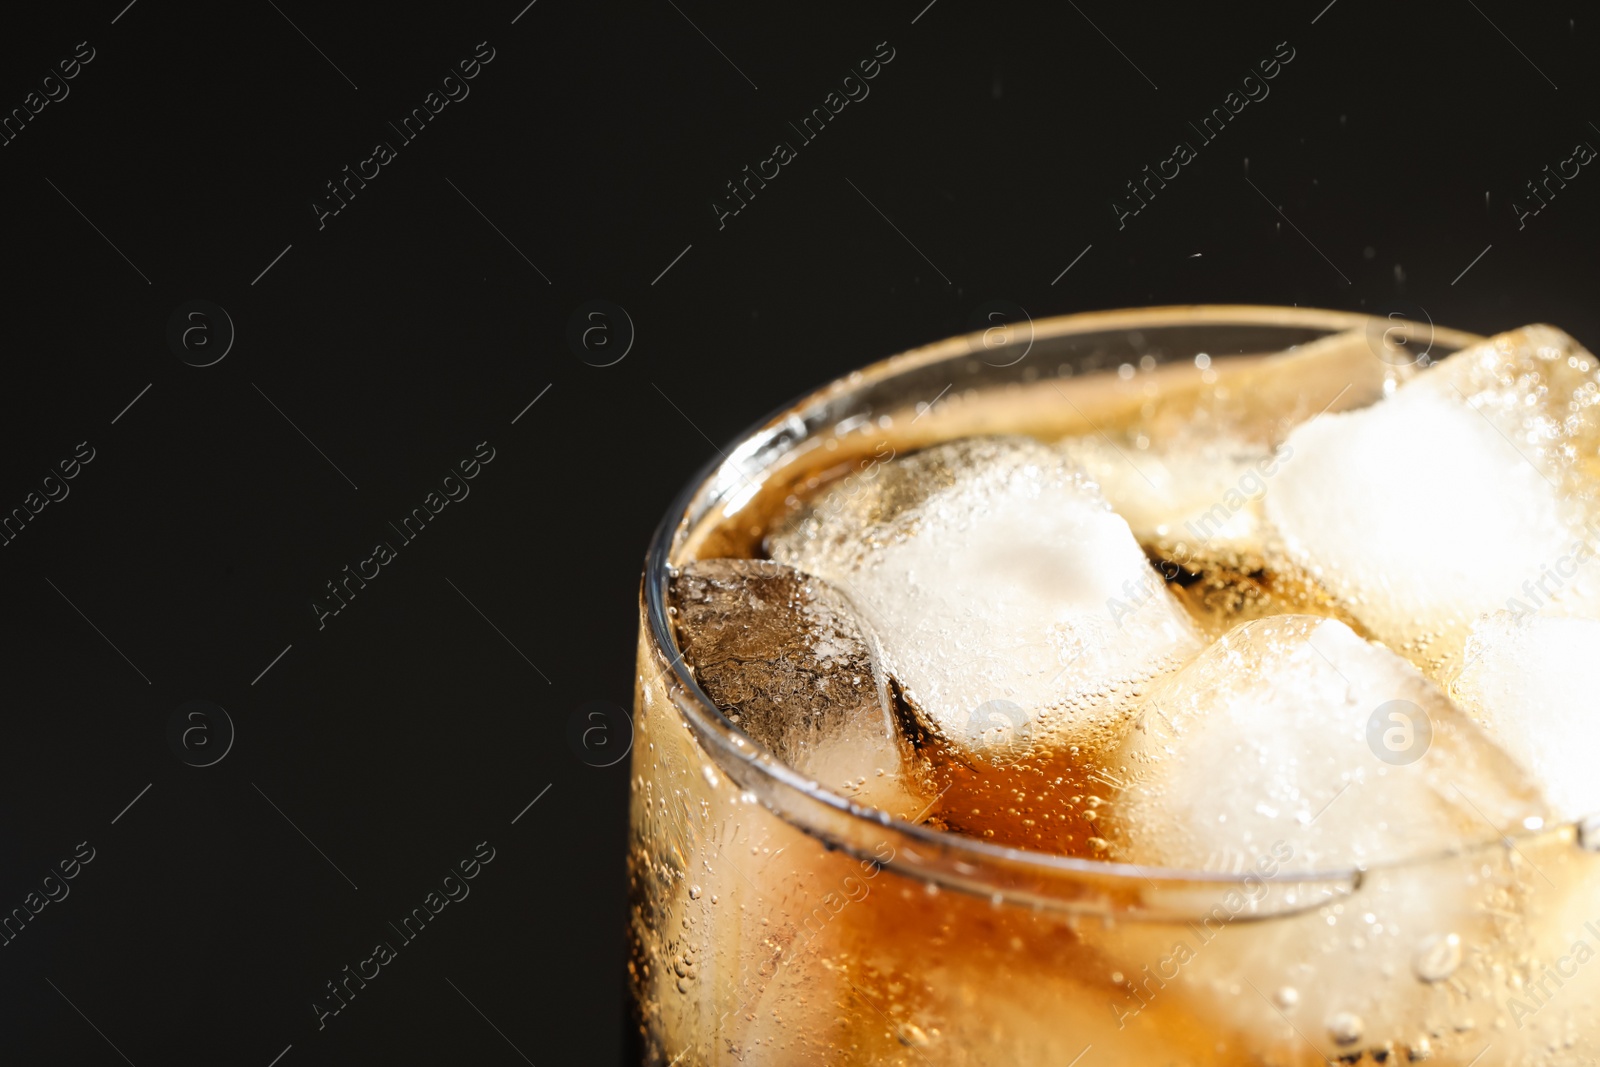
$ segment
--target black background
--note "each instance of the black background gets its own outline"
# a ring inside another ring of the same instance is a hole
[[[985,301],[1008,300],[1033,315],[1187,301],[1288,304],[1407,313],[1483,333],[1544,319],[1600,343],[1593,260],[1600,176],[1585,168],[1520,227],[1512,206],[1522,184],[1599,139],[1593,20],[1579,3],[1112,4],[718,4],[689,0],[379,6],[109,0],[8,17],[0,45],[0,109],[11,110],[84,40],[95,57],[0,153],[7,325],[0,407],[0,513],[9,513],[85,440],[96,458],[0,552],[6,730],[0,746],[0,913],[16,907],[83,840],[96,858],[0,952],[0,1041],[9,1061],[260,1064],[405,1063],[621,1063],[625,1057],[626,771],[568,740],[590,701],[630,704],[641,553],[670,496],[713,451],[775,405],[856,365],[966,329]],[[311,1003],[483,840],[497,851],[470,889],[320,1031]],[[485,439],[496,457],[396,560],[321,628],[311,603]],[[225,759],[204,769],[182,764],[166,739],[169,716],[191,698],[225,706],[238,733]],[[168,318],[192,298],[223,306],[237,333],[226,359],[197,369],[167,344]],[[566,340],[574,309],[597,298],[625,308],[636,338],[620,363],[589,366]],[[813,144],[790,128],[885,40],[895,56]],[[1295,56],[1212,144],[1188,130],[1282,42]],[[411,144],[389,129],[485,40],[495,57]],[[1111,200],[1182,138],[1199,156],[1120,230]],[[784,139],[798,157],[719,230],[712,198]],[[397,157],[320,228],[312,202],[384,139]]]

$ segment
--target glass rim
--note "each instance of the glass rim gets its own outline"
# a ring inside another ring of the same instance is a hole
[[[927,882],[963,891],[1029,899],[1036,906],[1060,899],[1051,893],[1004,891],[982,874],[1021,873],[1024,882],[1067,880],[1108,887],[1231,888],[1259,884],[1302,887],[1315,884],[1350,893],[1375,872],[1415,867],[1564,834],[1587,847],[1600,828],[1560,821],[1537,829],[1495,833],[1481,842],[1364,865],[1273,873],[1201,871],[1089,859],[1008,846],[899,819],[877,809],[861,807],[784,764],[730,721],[700,687],[685,663],[667,610],[673,553],[701,518],[732,495],[737,484],[763,475],[799,443],[815,435],[806,418],[830,402],[919,368],[983,351],[979,330],[901,352],[835,379],[783,405],[742,432],[728,448],[702,466],[674,497],[647,550],[641,587],[649,647],[663,660],[677,690],[671,700],[700,745],[730,778],[767,795],[761,801],[778,816],[821,843]],[[1258,305],[1179,305],[1075,313],[1030,320],[1034,338],[1157,326],[1252,325],[1325,329],[1331,334],[1384,323],[1386,327],[1424,324],[1357,312]],[[863,847],[853,830],[892,835],[909,846],[915,862],[885,861]],[[1458,350],[1484,340],[1482,336],[1429,324],[1430,336]],[[1322,898],[1297,907],[1272,912],[1281,915],[1323,905]]]

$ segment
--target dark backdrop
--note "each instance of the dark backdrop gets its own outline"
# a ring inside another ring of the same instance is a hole
[[[0,45],[0,107],[13,114],[0,150],[7,324],[0,422],[5,727],[0,749],[0,915],[17,910],[0,948],[0,1041],[13,1058],[68,1063],[619,1063],[625,1055],[625,760],[630,685],[640,556],[669,497],[718,446],[779,403],[860,363],[961,331],[990,300],[1043,314],[1203,300],[1400,311],[1483,333],[1543,319],[1600,344],[1594,264],[1597,147],[1594,19],[1576,2],[1173,4],[782,4],[506,2],[328,8],[298,0],[99,0],[8,16]],[[339,1010],[324,986],[348,967],[378,973]],[[778,172],[739,209],[725,187],[748,167]],[[395,926],[433,892],[440,912],[408,943]],[[839,111],[811,141],[795,126],[834,91]],[[1148,167],[1175,176],[1135,202],[1123,186]],[[1208,141],[1200,121],[1234,93],[1240,110]],[[409,541],[394,527],[416,507],[429,516]],[[364,963],[384,940],[395,958]]]

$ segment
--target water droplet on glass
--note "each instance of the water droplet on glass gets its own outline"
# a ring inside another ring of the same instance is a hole
[[[1459,936],[1453,933],[1442,935],[1433,935],[1424,940],[1419,947],[1413,961],[1413,969],[1420,980],[1430,983],[1440,982],[1450,977],[1460,965],[1463,953]]]
[[[916,1048],[927,1048],[930,1043],[928,1036],[921,1028],[911,1023],[904,1023],[901,1028],[900,1037],[903,1044]]]
[[[1338,1012],[1329,1018],[1326,1024],[1329,1035],[1338,1045],[1347,1046],[1360,1041],[1364,1033],[1364,1023],[1360,1017],[1351,1012]]]
[[[1277,990],[1274,996],[1274,1001],[1280,1009],[1287,1010],[1291,1009],[1299,1003],[1300,997],[1297,989],[1291,986],[1284,986]]]
[[[1587,851],[1600,852],[1600,814],[1595,814],[1585,819],[1578,825],[1577,838],[1579,845]]]
[[[701,886],[695,885],[689,889],[689,895],[691,900],[697,900],[702,894]]]

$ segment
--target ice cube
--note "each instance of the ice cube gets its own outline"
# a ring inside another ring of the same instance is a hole
[[[1000,762],[1030,751],[1084,742],[1103,746],[1125,720],[1133,699],[1150,680],[1178,666],[1200,647],[1194,627],[1155,574],[1124,520],[1111,511],[1092,481],[1053,449],[1022,438],[970,438],[938,445],[845,478],[768,539],[772,557],[830,581],[850,598],[881,637],[885,667],[927,729],[969,754]]]
[[[1372,403],[1415,372],[1383,349],[1382,340],[1359,329],[1327,337],[1264,359],[1224,360],[1203,370],[1201,383],[1156,391],[1130,419],[1090,426],[1091,432],[1062,440],[1061,449],[1090,473],[1199,623],[1213,637],[1244,619],[1307,611],[1351,619],[1316,582],[1309,581],[1299,566],[1275,567],[1260,506],[1268,485],[1294,453],[1284,440],[1295,426],[1320,415]]]
[[[1600,650],[1600,622],[1590,619],[1501,611],[1478,620],[1467,643],[1460,672],[1449,688],[1457,701],[1508,754],[1539,780],[1559,818],[1576,821],[1600,813],[1600,774],[1596,774],[1596,757],[1600,752],[1600,716],[1595,715],[1593,666],[1588,658]]]
[[[1392,392],[1396,385],[1414,376],[1417,370],[1402,358],[1396,359],[1369,330],[1352,330],[1318,339],[1281,353],[1255,359],[1218,361],[1209,367],[1198,386],[1155,394],[1142,410],[1135,429],[1157,447],[1186,440],[1231,438],[1264,455],[1272,452],[1296,426],[1320,414],[1365,406]]]
[[[1336,869],[1418,857],[1482,842],[1547,814],[1538,789],[1437,687],[1396,654],[1367,642],[1338,621],[1312,616],[1284,616],[1245,623],[1212,646],[1193,663],[1152,690],[1119,753],[1110,762],[1126,787],[1112,801],[1106,827],[1116,857],[1145,865],[1231,871],[1240,860],[1252,865],[1281,843],[1293,850],[1292,870]]]
[[[1097,483],[1114,510],[1126,520],[1137,539],[1147,545],[1186,540],[1213,541],[1235,545],[1256,543],[1259,523],[1258,504],[1265,489],[1265,479],[1277,470],[1277,461],[1235,438],[1184,440],[1170,447],[1148,447],[1144,449],[1097,434],[1063,440],[1061,448],[1069,460],[1083,467]]]
[[[1600,568],[1577,568],[1551,585],[1552,568],[1565,570],[1584,546],[1583,465],[1595,450],[1595,360],[1558,331],[1531,326],[1459,353],[1396,389],[1392,397],[1362,410],[1316,417],[1287,438],[1294,455],[1268,487],[1264,509],[1292,563],[1303,568],[1371,632],[1441,680],[1451,675],[1473,619],[1487,612],[1555,601],[1600,603]]]
[[[1575,935],[1592,939],[1596,878],[1574,886],[1576,862],[1584,859],[1574,847],[1523,841],[1512,847],[1496,842],[1466,853],[1435,855],[1363,871],[1337,887],[1324,877],[1295,878],[1273,854],[1237,869],[1232,880],[1211,886],[1192,881],[1185,921],[1082,924],[1083,937],[1127,978],[1129,988],[1111,1002],[1118,1019],[1142,1020],[1173,1006],[1204,1021],[1207,1029],[1251,1054],[1217,1061],[1275,1065],[1404,1064],[1427,1060],[1456,1067],[1592,1063],[1594,1050],[1575,1021],[1596,1019],[1598,968],[1571,983]],[[1565,989],[1545,977],[1559,960]],[[1552,1006],[1541,986],[1560,998]],[[1530,1020],[1537,1004],[1549,1008]],[[1576,958],[1592,958],[1587,947]]]
[[[1152,691],[1117,760],[1125,788],[1112,799],[1105,823],[1115,859],[1228,874],[1240,880],[1208,890],[1197,880],[1193,919],[1171,927],[1133,923],[1086,935],[1131,973],[1223,1028],[1248,1034],[1247,1046],[1272,1063],[1387,1062],[1398,1049],[1438,1048],[1448,1062],[1465,1064],[1482,1051],[1487,1036],[1466,1031],[1492,1024],[1527,951],[1525,915],[1542,877],[1502,835],[1532,826],[1549,814],[1534,784],[1438,689],[1405,660],[1329,618],[1286,616],[1246,623]],[[1339,888],[1325,872],[1360,870]],[[1324,872],[1297,883],[1294,872]]]
[[[874,639],[841,596],[822,580],[771,561],[716,559],[690,562],[675,573],[672,590],[679,645],[703,691],[748,734],[765,745],[785,764],[854,802],[906,818],[921,806],[904,774],[898,732],[891,718],[883,675],[872,646]]]
[[[1063,440],[1061,447],[1096,479],[1114,510],[1127,519],[1136,536],[1147,545],[1182,540],[1241,544],[1257,542],[1258,504],[1266,484],[1281,463],[1280,447],[1293,427],[1321,413],[1362,406],[1380,398],[1412,370],[1375,359],[1371,339],[1362,331],[1347,331],[1270,357],[1209,365],[1198,384],[1156,391],[1126,423],[1092,426],[1093,432]]]
[[[1288,445],[1263,455],[1238,438],[1188,440],[1140,453],[1099,435],[1062,441],[1062,450],[1091,474],[1115,510],[1127,520],[1158,571],[1204,631],[1215,638],[1241,621],[1264,616],[1309,612],[1351,619],[1315,581],[1309,581],[1299,566],[1275,567],[1261,516],[1261,500],[1267,484],[1289,456]]]
[[[1600,373],[1600,362],[1563,331],[1544,325],[1533,325],[1498,335],[1444,360],[1435,370],[1418,378],[1411,388],[1431,390],[1470,405],[1501,431],[1527,461],[1561,484],[1561,490],[1591,500],[1600,486]]]

